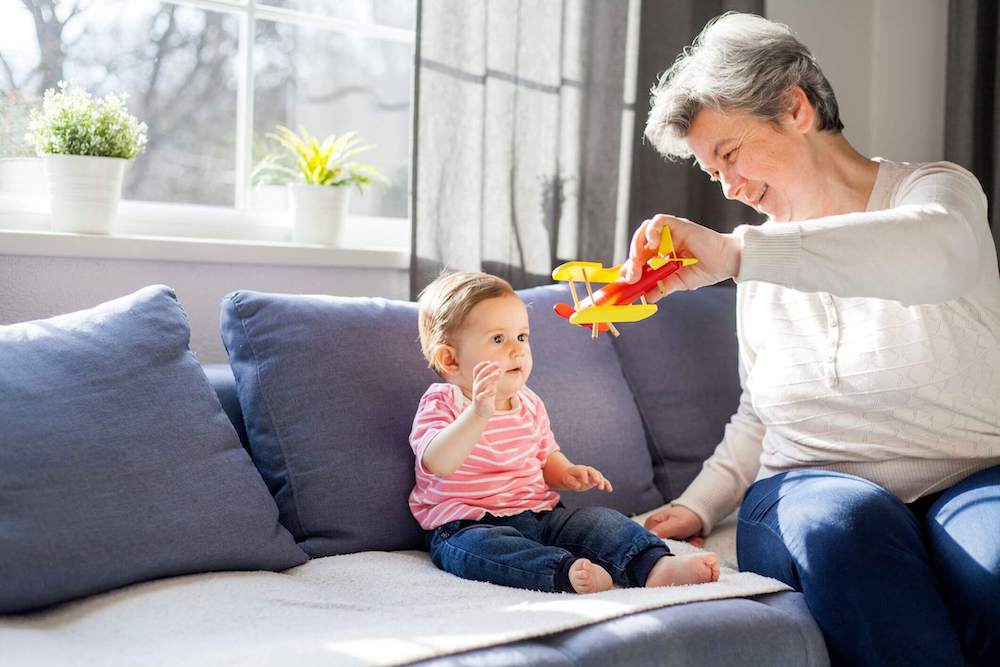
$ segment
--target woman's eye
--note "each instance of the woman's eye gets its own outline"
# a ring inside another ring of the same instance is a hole
[[[724,154],[723,158],[727,163],[732,161],[733,158],[739,147],[737,147]]]
[[[492,338],[493,342],[499,344],[503,342],[503,335],[497,334],[499,335],[494,335]]]

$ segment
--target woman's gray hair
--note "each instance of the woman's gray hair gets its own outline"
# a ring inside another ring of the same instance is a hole
[[[817,112],[820,130],[839,132],[843,130],[837,102],[832,88],[810,52],[792,33],[788,26],[751,14],[728,12],[710,21],[690,46],[686,48],[652,88],[650,102],[651,108],[644,134],[657,150],[667,158],[686,158],[692,155],[685,139],[695,115],[705,106],[717,111],[744,111],[769,122],[777,122],[788,109],[788,91],[795,85],[800,86]]]

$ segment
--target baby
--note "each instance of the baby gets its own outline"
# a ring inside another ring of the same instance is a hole
[[[482,273],[443,274],[423,291],[419,303],[420,346],[429,364],[445,382],[430,385],[420,401],[409,440],[416,456],[416,484],[408,500],[413,515],[426,531],[431,560],[441,569],[464,578],[541,591],[591,593],[610,589],[614,585],[633,587],[700,583],[718,580],[719,570],[715,553],[674,556],[660,539],[614,509],[594,507],[571,510],[563,506],[555,489],[613,491],[610,482],[595,468],[573,463],[562,453],[553,436],[543,402],[526,385],[532,369],[527,308],[505,280]]]

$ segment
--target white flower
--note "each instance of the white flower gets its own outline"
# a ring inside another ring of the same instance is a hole
[[[147,141],[147,126],[128,113],[124,103],[126,95],[110,94],[101,99],[95,99],[84,90],[61,81],[57,89],[50,89],[45,91],[41,110],[31,110],[27,139],[34,143],[38,155],[55,154],[90,155],[131,159],[144,151]]]

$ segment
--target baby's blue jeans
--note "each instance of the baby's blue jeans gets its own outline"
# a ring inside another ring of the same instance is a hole
[[[536,512],[527,511],[512,516],[498,517],[488,514],[478,521],[462,520],[446,523],[428,533],[428,548],[433,562],[441,569],[463,578],[520,588],[551,592],[573,592],[568,580],[568,568],[578,557],[584,557],[603,567],[618,586],[642,586],[656,561],[670,554],[664,542],[621,513],[608,508],[598,507],[568,509],[560,505],[550,511]]]
[[[808,606],[824,634],[833,665],[937,665],[1000,665],[1000,465],[973,474],[950,488],[907,505],[876,484],[851,475],[805,470],[790,472],[756,482],[746,493],[739,514],[737,541],[739,568],[779,579],[803,592]]]

